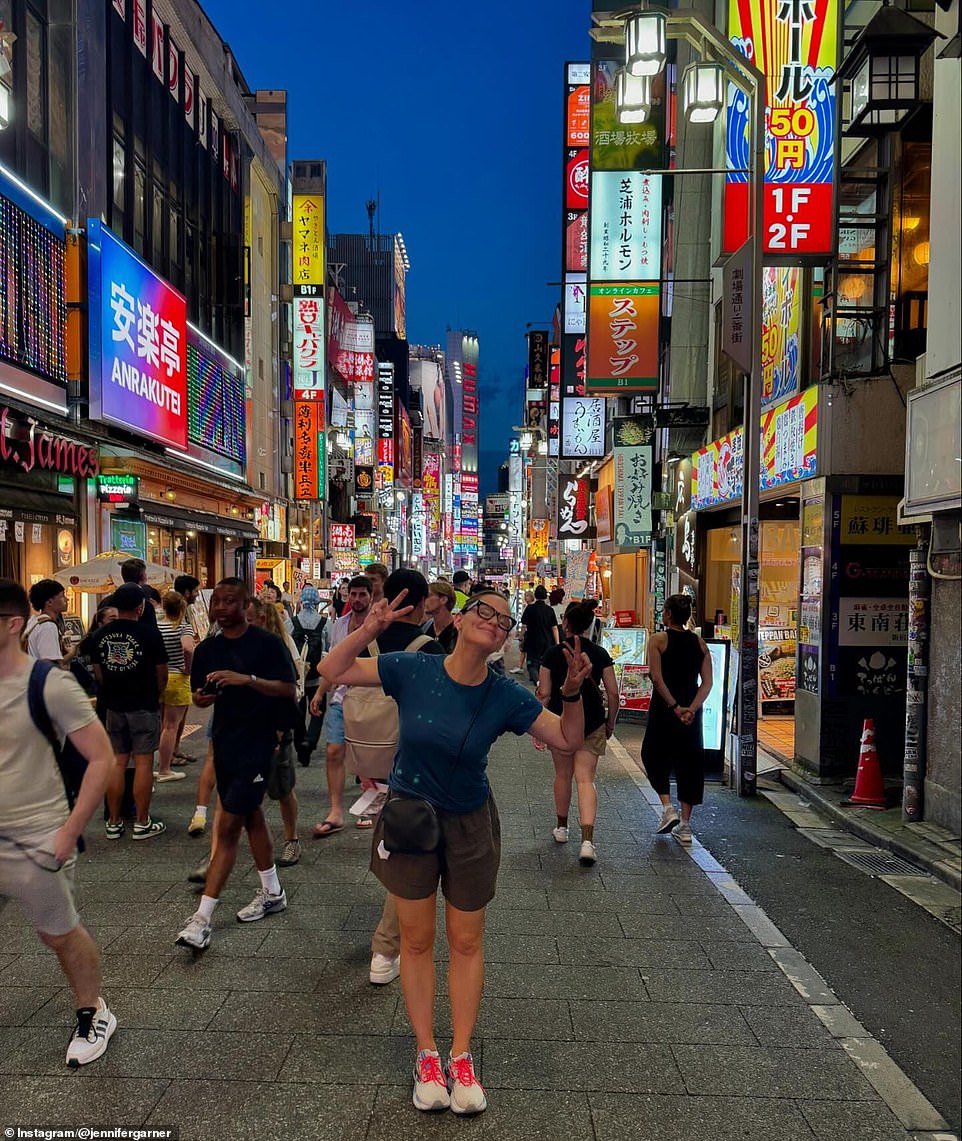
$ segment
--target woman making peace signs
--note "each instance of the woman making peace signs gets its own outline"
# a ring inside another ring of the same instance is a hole
[[[402,604],[406,593],[373,605],[363,626],[334,648],[321,663],[320,672],[333,683],[382,688],[399,706],[400,730],[396,755],[389,781],[392,798],[413,798],[433,805],[441,833],[436,849],[415,854],[384,848],[384,818],[379,819],[373,838],[371,869],[396,900],[401,932],[401,980],[408,1015],[417,1043],[413,1101],[417,1109],[477,1113],[487,1108],[485,1094],[473,1071],[471,1040],[482,994],[484,906],[494,897],[500,854],[500,823],[485,771],[490,747],[504,732],[526,733],[558,751],[574,752],[584,740],[581,683],[591,674],[591,665],[575,637],[573,648],[564,648],[568,663],[561,716],[543,709],[536,697],[512,679],[489,672],[485,659],[502,645],[515,624],[506,599],[494,590],[477,594],[455,618],[459,633],[455,649],[448,657],[405,652],[358,659],[361,651],[399,617],[412,610]],[[436,894],[439,882],[445,899],[453,1043],[444,1074],[433,1029]]]

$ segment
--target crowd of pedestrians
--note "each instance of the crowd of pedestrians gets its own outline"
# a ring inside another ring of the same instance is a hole
[[[295,759],[309,766],[324,732],[327,806],[311,834],[323,841],[344,830],[347,779],[371,792],[386,787],[374,812],[356,817],[356,827],[371,831],[370,869],[386,889],[383,911],[372,940],[368,979],[381,987],[399,978],[416,1045],[413,1102],[420,1110],[484,1111],[487,1098],[474,1070],[472,1038],[482,993],[484,912],[495,893],[502,844],[497,807],[486,773],[489,748],[503,733],[527,734],[552,756],[556,843],[568,842],[571,793],[577,792],[580,864],[591,868],[598,861],[596,771],[618,717],[619,700],[613,660],[597,642],[594,607],[538,585],[515,617],[507,595],[462,573],[429,584],[420,572],[374,564],[338,584],[328,605],[311,583],[302,587],[296,610],[290,591],[269,581],[253,599],[241,578],[224,578],[213,588],[204,638],[188,615],[200,583],[182,575],[162,598],[145,583],[145,564],[134,558],[123,565],[124,583],[102,602],[87,637],[73,650],[63,640],[64,589],[51,579],[34,585],[29,597],[14,583],[0,582],[0,714],[13,731],[0,746],[0,892],[19,900],[42,940],[55,951],[74,994],[77,1013],[67,1063],[79,1066],[101,1055],[118,1023],[101,996],[98,953],[72,905],[72,879],[77,841],[105,797],[106,838],[122,840],[132,812],[131,841],[160,837],[167,825],[150,812],[156,786],[185,778],[180,742],[189,705],[209,710],[207,750],[187,831],[196,838],[210,832],[210,852],[188,878],[204,886],[197,907],[175,940],[196,953],[211,945],[215,914],[245,836],[261,883],[253,899],[235,914],[239,922],[254,923],[288,908],[278,871],[301,860]],[[711,663],[704,642],[686,628],[692,607],[684,596],[670,597],[652,647],[653,704],[642,756],[665,810],[658,831],[690,844],[690,816],[702,797],[700,711],[711,687]],[[438,890],[444,901],[452,1043],[443,1061],[435,1035],[435,922]],[[265,796],[277,801],[284,828],[279,857],[262,808]],[[505,650],[516,633],[519,664],[507,671]],[[675,767],[682,815],[671,805],[669,779]],[[82,764],[72,783],[64,757],[70,750]],[[40,692],[50,723],[33,708]],[[510,676],[526,669],[530,688]],[[32,663],[47,672],[33,681]]]

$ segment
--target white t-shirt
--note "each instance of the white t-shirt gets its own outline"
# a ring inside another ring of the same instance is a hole
[[[28,707],[27,690],[30,666],[0,680],[0,770],[0,833],[27,835],[59,828],[69,815],[62,777],[49,742],[32,721]],[[45,705],[54,728],[62,738],[96,720],[96,714],[89,699],[68,671],[55,668],[49,672],[44,689]]]
[[[348,611],[332,623],[330,637],[330,648],[332,649],[347,637],[349,633],[349,627],[352,611]],[[339,685],[331,692],[330,703],[342,704],[346,693],[349,687],[345,685]]]
[[[33,658],[59,661],[63,656],[59,628],[55,620],[46,615],[33,615],[28,621],[25,628],[27,633],[27,651]]]

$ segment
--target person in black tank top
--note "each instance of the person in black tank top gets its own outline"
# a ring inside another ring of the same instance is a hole
[[[653,637],[649,649],[649,663],[653,692],[641,755],[648,778],[663,803],[663,813],[657,832],[663,834],[675,831],[675,837],[682,844],[691,844],[690,818],[693,806],[703,803],[704,771],[701,709],[712,688],[712,660],[705,641],[684,627],[691,617],[691,601],[686,595],[678,594],[667,598],[662,616],[665,630]],[[671,769],[675,772],[681,819],[672,804],[670,793]]]

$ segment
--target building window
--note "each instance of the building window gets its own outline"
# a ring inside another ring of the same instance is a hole
[[[124,235],[124,222],[126,203],[125,199],[126,191],[126,162],[125,147],[122,121],[115,115],[115,122],[112,146],[112,204],[111,227],[119,235]]]
[[[146,237],[146,204],[147,182],[146,167],[138,155],[134,161],[133,223],[133,239],[132,243],[137,252],[143,255],[145,251]]]
[[[27,124],[31,133],[42,142],[46,142],[46,80],[45,42],[44,28],[39,19],[28,11],[26,17]]]

